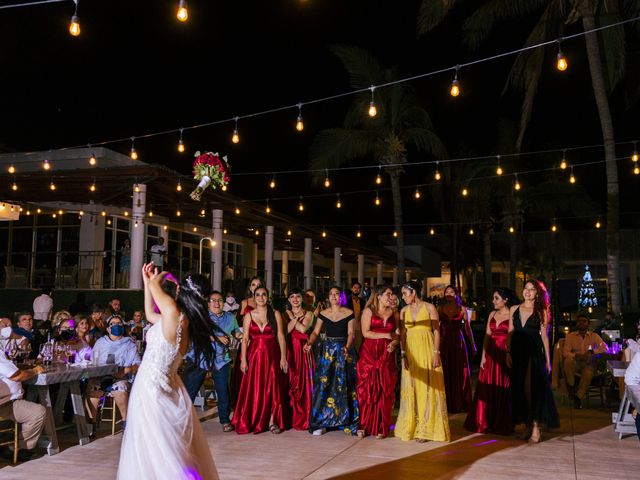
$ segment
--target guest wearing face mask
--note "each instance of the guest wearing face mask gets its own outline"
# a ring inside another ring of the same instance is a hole
[[[13,331],[12,325],[10,319],[6,317],[2,317],[0,320],[0,351],[5,352],[12,341],[13,342],[21,347],[29,343],[28,339],[22,336],[17,334]]]
[[[223,312],[229,312],[235,315],[240,307],[236,300],[235,296],[233,292],[230,291],[226,293],[226,297],[225,302],[223,306]]]
[[[113,315],[107,319],[107,335],[97,340],[94,346],[91,360],[98,364],[115,363],[119,368],[114,376],[90,381],[87,390],[89,401],[87,405],[90,419],[95,419],[97,406],[101,397],[108,393],[112,396],[123,420],[123,430],[126,425],[128,399],[134,376],[141,362],[135,343],[130,337],[125,337],[125,326],[123,320],[118,316]]]
[[[17,326],[14,330],[14,333],[28,339],[32,350],[29,358],[33,359],[36,358],[39,353],[40,346],[43,341],[43,339],[38,329],[34,329],[33,322],[33,318],[30,312],[20,312],[17,317]]]

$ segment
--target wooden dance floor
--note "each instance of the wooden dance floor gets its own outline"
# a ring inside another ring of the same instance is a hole
[[[538,445],[529,445],[514,437],[470,434],[462,428],[464,415],[451,416],[452,442],[448,444],[433,442],[422,444],[401,441],[394,438],[379,440],[372,438],[358,439],[335,431],[317,438],[304,432],[288,431],[278,436],[267,433],[241,436],[234,433],[223,434],[216,418],[211,419],[211,410],[202,424],[215,460],[221,479],[323,479],[328,478],[363,479],[515,479],[593,480],[607,478],[619,480],[640,478],[640,444],[634,435],[619,440],[613,429],[610,409],[585,409],[576,412],[565,407],[561,409],[561,428],[551,433],[545,432],[545,441]],[[58,475],[68,478],[93,478],[105,480],[115,478],[122,435],[101,437],[85,446],[68,446],[60,454],[50,457],[46,456],[12,467],[0,462],[0,479],[5,480],[30,480]]]

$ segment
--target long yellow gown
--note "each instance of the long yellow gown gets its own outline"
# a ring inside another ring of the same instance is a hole
[[[411,309],[407,308],[405,315],[406,341],[406,354],[410,369],[402,369],[401,380],[401,396],[400,407],[395,430],[395,436],[406,441],[414,439],[423,439],[435,441],[450,441],[450,434],[446,402],[444,377],[442,367],[432,368],[432,362],[434,351],[434,337],[429,314],[425,302],[419,309],[415,322],[412,317]]]

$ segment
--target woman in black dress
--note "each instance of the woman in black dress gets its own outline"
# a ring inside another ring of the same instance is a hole
[[[550,384],[549,375],[551,368],[548,329],[550,323],[549,296],[544,284],[537,280],[528,280],[525,285],[523,292],[524,303],[510,308],[510,317],[507,360],[507,364],[512,367],[511,377],[513,421],[515,425],[524,423],[527,427],[525,436],[531,443],[539,443],[541,439],[540,426],[544,425],[550,428],[559,427],[558,415]]]

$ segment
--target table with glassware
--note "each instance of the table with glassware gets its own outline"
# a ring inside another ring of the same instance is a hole
[[[45,432],[40,439],[50,456],[59,453],[59,448],[56,427],[56,417],[60,418],[68,392],[70,392],[77,432],[80,445],[88,444],[90,440],[86,420],[82,394],[80,388],[80,381],[85,379],[112,375],[116,372],[118,367],[114,364],[96,365],[86,362],[76,363],[54,363],[46,367],[46,371],[24,382],[28,397],[31,392],[36,392],[39,401],[46,409]],[[56,406],[52,405],[50,390],[50,385],[60,385],[57,395]]]

